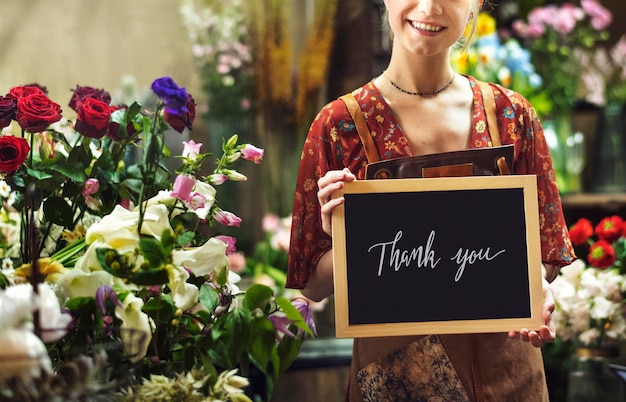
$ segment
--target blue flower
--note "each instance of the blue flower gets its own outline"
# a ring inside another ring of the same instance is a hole
[[[188,113],[189,111],[187,107],[189,96],[185,88],[183,87],[179,87],[171,77],[166,76],[157,79],[153,81],[151,88],[154,92],[163,102],[167,112],[176,115],[180,115]]]

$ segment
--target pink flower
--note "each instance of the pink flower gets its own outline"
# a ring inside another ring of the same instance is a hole
[[[263,217],[262,224],[263,231],[266,232],[274,233],[278,231],[280,227],[280,220],[278,216],[274,214],[270,213],[268,213]]]
[[[241,150],[241,154],[244,159],[253,161],[254,163],[259,164],[264,156],[264,149],[258,148],[251,144],[245,144]]]
[[[224,174],[213,174],[207,177],[210,184],[215,185],[220,185],[224,183],[228,178],[228,176]]]
[[[612,15],[610,11],[602,6],[597,0],[581,0],[581,4],[582,8],[591,18],[591,24],[593,28],[599,31],[605,29],[609,26],[612,21]]]
[[[189,208],[195,211],[195,210],[200,209],[205,207],[205,205],[206,197],[198,192],[194,192],[193,194],[190,194],[189,199],[185,201],[185,205]]]
[[[183,201],[190,201],[191,197],[191,192],[195,184],[195,180],[193,176],[187,175],[182,174],[177,176],[174,183],[174,187],[172,193],[171,191],[171,196],[179,199]]]
[[[560,33],[564,34],[568,34],[573,31],[578,21],[584,18],[584,14],[583,10],[569,3],[564,3],[561,7],[558,12],[555,19],[551,23],[555,30]]]
[[[230,255],[234,253],[235,253],[236,249],[235,245],[237,240],[233,237],[224,235],[218,235],[214,237],[227,245],[226,255]]]
[[[236,273],[241,273],[245,271],[246,265],[246,259],[243,253],[239,252],[235,252],[235,253],[228,255],[229,263],[229,269]]]
[[[238,217],[234,214],[230,212],[221,210],[217,210],[213,216],[214,219],[221,224],[226,226],[230,226],[239,227],[242,219]]]
[[[90,178],[85,181],[85,182],[83,186],[83,189],[81,193],[83,196],[92,195],[99,191],[99,181],[94,178]]]
[[[183,142],[184,147],[182,152],[182,156],[186,158],[192,159],[196,159],[200,152],[201,146],[204,144],[200,143],[197,143],[193,140],[191,140],[187,142]]]

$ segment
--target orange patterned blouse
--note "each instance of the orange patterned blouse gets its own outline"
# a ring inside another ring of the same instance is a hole
[[[294,201],[287,287],[294,288],[303,288],[322,255],[331,248],[331,238],[322,231],[320,216],[320,207],[317,197],[317,180],[330,170],[339,170],[347,167],[360,179],[364,178],[367,161],[364,149],[349,113],[343,101],[335,100],[324,107],[318,114],[311,126],[303,148],[296,186]],[[575,258],[562,212],[561,202],[548,148],[541,125],[534,110],[526,99],[514,92],[492,84],[498,117],[498,126],[503,144],[515,144],[513,174],[533,174],[537,175],[541,248],[543,263],[561,266],[571,263]],[[369,83],[353,92],[360,105],[382,160],[413,155],[407,140],[396,120],[392,110],[373,83]],[[480,88],[473,77],[468,77],[474,93],[471,147],[486,147],[491,146]]]

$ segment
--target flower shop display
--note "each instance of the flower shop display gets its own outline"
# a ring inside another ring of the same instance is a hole
[[[236,251],[234,237],[220,235],[220,227],[238,227],[242,218],[220,207],[216,187],[227,181],[247,180],[236,168],[242,159],[260,163],[265,151],[250,144],[239,144],[237,134],[223,141],[221,153],[209,175],[201,176],[203,166],[212,154],[201,152],[202,144],[186,140],[177,170],[171,173],[164,162],[171,156],[166,143],[191,129],[195,116],[195,99],[168,76],[153,81],[154,109],[139,104],[113,105],[108,91],[77,85],[68,106],[76,112],[75,122],[64,118],[61,106],[48,98],[46,89],[36,84],[14,87],[0,101],[0,122],[4,128],[0,140],[0,198],[0,248],[2,263],[0,274],[0,338],[9,339],[14,347],[0,352],[4,400],[20,400],[27,391],[33,400],[50,400],[55,395],[50,384],[68,379],[60,375],[88,363],[92,370],[84,370],[73,399],[105,391],[113,400],[250,401],[248,376],[256,370],[264,378],[261,391],[254,391],[253,397],[270,399],[274,383],[296,358],[304,336],[314,336],[314,327],[307,303],[276,296],[272,288],[257,283],[242,292],[237,285],[240,276],[229,270],[229,256]],[[24,357],[28,365],[13,364],[13,360]],[[21,300],[10,296],[19,291]]]
[[[607,365],[617,362],[623,364],[620,354],[621,345],[626,338],[626,312],[624,298],[626,294],[626,223],[620,216],[607,216],[594,227],[590,221],[584,218],[579,219],[570,229],[570,236],[580,258],[572,264],[562,268],[559,275],[552,284],[556,307],[554,314],[558,339],[572,344],[573,355],[569,361],[568,400],[573,401],[592,400],[621,401],[624,394],[624,384],[611,371]]]

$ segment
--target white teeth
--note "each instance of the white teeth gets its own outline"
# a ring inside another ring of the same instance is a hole
[[[434,32],[442,31],[442,27],[438,26],[435,26],[428,24],[417,22],[411,22],[412,26],[417,29]]]

